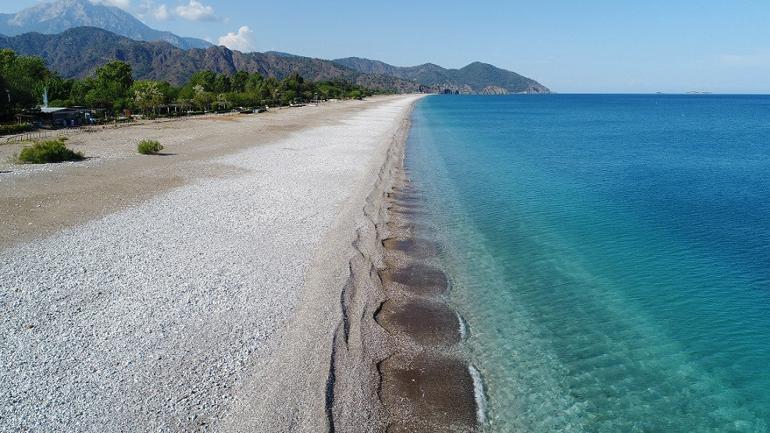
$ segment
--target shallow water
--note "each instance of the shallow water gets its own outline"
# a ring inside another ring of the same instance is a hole
[[[577,432],[767,432],[770,425],[770,268],[770,96],[521,95],[504,97],[436,96],[421,100],[414,111],[406,167],[427,201],[427,216],[441,245],[440,258],[452,278],[451,300],[468,322],[471,358],[486,382],[488,431]]]

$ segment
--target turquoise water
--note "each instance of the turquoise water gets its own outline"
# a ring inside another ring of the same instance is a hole
[[[467,343],[473,363],[484,376],[487,401],[486,428],[494,432],[770,432],[770,96],[517,95],[506,97],[436,96],[423,99],[415,108],[406,164],[415,185],[426,192],[429,221],[444,247],[441,258],[453,281],[451,301],[466,318],[471,332]]]

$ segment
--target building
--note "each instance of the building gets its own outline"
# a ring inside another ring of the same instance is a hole
[[[55,129],[72,127],[76,127],[94,123],[91,111],[83,107],[42,107],[38,110],[30,110],[24,112],[18,116],[20,122],[29,123],[38,128]]]

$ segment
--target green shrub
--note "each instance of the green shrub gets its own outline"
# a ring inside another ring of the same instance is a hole
[[[137,149],[140,154],[150,155],[154,155],[163,150],[163,146],[157,141],[153,140],[143,140],[138,144]]]
[[[31,124],[6,124],[4,125],[0,125],[0,135],[9,135],[18,134],[26,132],[31,131],[33,128]]]
[[[63,140],[58,139],[56,140],[49,140],[35,143],[31,146],[25,146],[20,152],[18,156],[18,161],[22,163],[33,164],[56,163],[68,161],[78,161],[84,159],[83,153],[73,151],[66,147]]]

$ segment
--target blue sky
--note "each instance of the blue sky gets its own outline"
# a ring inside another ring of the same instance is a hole
[[[403,66],[431,62],[447,67],[459,67],[476,60],[491,63],[533,78],[559,92],[682,92],[690,90],[724,92],[770,93],[770,2],[738,0],[667,1],[551,0],[531,1],[505,0],[473,1],[395,0],[375,2],[344,0],[332,2],[293,0],[284,1],[208,0],[100,0],[116,4],[139,16],[152,27],[226,43],[234,48],[262,51],[275,50],[325,58],[356,56],[372,58]],[[0,12],[12,12],[38,2],[31,0],[18,0],[0,5]]]

